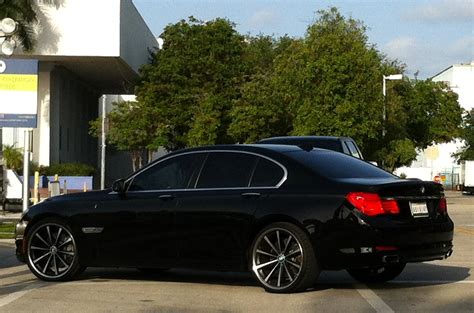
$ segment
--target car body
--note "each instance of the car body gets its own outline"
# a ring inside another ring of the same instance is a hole
[[[446,258],[452,253],[453,223],[447,213],[442,185],[432,182],[403,180],[364,161],[339,153],[322,149],[304,150],[296,146],[276,145],[224,145],[188,149],[168,154],[127,178],[114,183],[113,189],[53,197],[30,208],[22,217],[17,226],[16,243],[18,258],[27,263],[35,275],[44,280],[64,280],[72,278],[87,266],[133,267],[143,269],[189,268],[228,271],[251,271],[265,289],[272,292],[290,292],[303,290],[314,283],[320,271],[346,269],[356,278],[363,281],[386,281],[398,275],[406,263]]]
[[[261,140],[256,143],[261,144],[273,144],[292,145],[296,145],[304,149],[321,148],[335,151],[347,154],[360,159],[363,159],[362,153],[356,143],[352,138],[348,137],[326,136],[283,136],[279,137],[275,137],[267,138]]]

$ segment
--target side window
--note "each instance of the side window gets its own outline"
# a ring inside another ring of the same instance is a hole
[[[350,152],[350,155],[357,158],[361,158],[361,157],[355,145],[352,141],[347,141],[345,142]]]
[[[274,187],[282,180],[284,173],[283,169],[279,166],[273,162],[263,158],[258,158],[258,162],[251,181],[251,187]]]
[[[171,158],[155,165],[136,176],[132,181],[128,191],[154,190],[179,189],[187,189],[191,178],[196,171],[199,171],[201,165],[206,154],[204,153],[195,153],[193,154],[188,154]]]
[[[225,188],[248,187],[251,174],[254,169],[257,157],[249,154],[232,152],[210,152],[199,178],[197,185],[197,188]]]

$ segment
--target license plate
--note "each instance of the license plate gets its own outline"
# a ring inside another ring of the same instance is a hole
[[[417,202],[419,203],[410,202],[410,209],[413,217],[425,217],[429,215],[429,214],[426,202]]]

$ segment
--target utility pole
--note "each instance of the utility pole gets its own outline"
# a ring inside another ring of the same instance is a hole
[[[24,131],[24,144],[23,167],[23,194],[22,211],[24,212],[28,209],[29,205],[29,174],[30,156],[32,145],[31,138],[31,134],[32,130],[29,129]]]
[[[101,127],[101,178],[100,187],[101,189],[105,189],[105,173],[106,159],[105,161],[106,153],[106,136],[105,129],[106,107],[106,97],[105,93],[102,97],[102,117],[101,122],[102,120]]]

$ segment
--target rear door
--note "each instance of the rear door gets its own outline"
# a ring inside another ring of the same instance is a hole
[[[208,268],[237,269],[241,268],[245,263],[249,240],[250,232],[254,223],[254,213],[257,208],[267,196],[284,177],[283,169],[263,157],[248,153],[227,151],[212,151],[209,155],[195,184],[195,190],[182,192],[177,195],[176,220],[176,231],[180,234],[179,255],[183,266]]]

